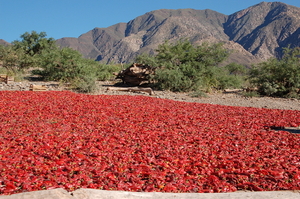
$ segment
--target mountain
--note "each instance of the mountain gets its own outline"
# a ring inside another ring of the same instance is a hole
[[[77,38],[64,38],[57,40],[58,45],[65,47],[70,47],[81,52],[86,58],[90,58],[98,61],[123,63],[121,62],[132,62],[137,55],[143,53],[148,53],[153,54],[158,45],[162,43],[166,40],[173,42],[183,38],[190,38],[193,43],[198,44],[204,41],[217,42],[224,41],[226,46],[230,48],[234,48],[236,52],[229,59],[236,62],[249,63],[257,61],[254,56],[237,43],[229,41],[229,37],[224,31],[224,24],[228,21],[228,16],[211,10],[201,10],[187,9],[171,10],[163,9],[150,12],[136,18],[126,23],[121,23],[105,28],[96,28],[84,34]]]
[[[10,45],[10,43],[5,41],[6,40],[0,39],[0,45],[4,45],[5,46]]]
[[[106,28],[95,28],[83,34],[77,38],[64,37],[56,41],[59,46],[64,47],[70,47],[82,53],[84,57],[107,63],[111,62],[120,63],[128,63],[133,62],[135,57],[139,54],[144,53],[154,54],[158,46],[168,39],[171,42],[177,41],[182,38],[187,38],[195,45],[205,42],[224,42],[224,47],[233,51],[226,63],[234,62],[250,66],[251,64],[266,60],[271,57],[278,57],[282,56],[282,48],[287,47],[300,47],[300,8],[292,6],[279,2],[262,2],[258,4],[234,13],[230,15],[225,15],[209,9],[204,10],[184,9],[173,10],[169,9],[164,9],[152,11],[137,17],[127,23],[119,23]],[[0,44],[6,41],[0,40]]]
[[[230,40],[238,43],[249,52],[259,58],[266,59],[275,56],[282,56],[282,48],[290,46],[293,47],[300,46],[300,8],[277,2],[267,3],[263,2],[256,5],[235,13],[229,16],[227,21],[224,25],[224,32],[228,35]]]

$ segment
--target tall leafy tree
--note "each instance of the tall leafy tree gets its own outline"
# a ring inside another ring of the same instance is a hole
[[[21,41],[17,40],[13,41],[12,43],[14,47],[14,48],[23,50],[25,54],[32,56],[43,53],[44,49],[48,51],[52,49],[57,47],[53,38],[46,38],[47,34],[44,32],[37,33],[36,31],[32,31],[31,33],[26,32],[20,36],[22,40]]]
[[[231,63],[225,66],[225,67],[228,71],[230,74],[235,75],[245,75],[247,72],[247,68],[243,65],[235,63]]]
[[[22,51],[22,53],[19,57],[20,63],[19,62],[19,67],[20,69],[24,69],[30,67],[35,67],[39,66],[40,61],[40,56],[44,53],[55,50],[58,50],[58,46],[57,48],[54,38],[46,38],[47,34],[44,32],[37,33],[36,31],[32,31],[31,33],[26,32],[20,36],[22,40],[21,41],[17,40],[16,40],[12,42],[13,46],[13,50],[14,49],[18,51]]]
[[[14,70],[21,70],[29,68],[35,68],[32,73],[41,75],[46,80],[52,80],[71,83],[72,87],[77,90],[85,92],[90,92],[95,89],[96,69],[98,65],[96,61],[85,59],[82,56],[79,52],[69,48],[60,49],[56,44],[54,38],[46,38],[47,34],[44,32],[37,33],[35,30],[30,33],[27,32],[21,35],[21,40],[14,41],[10,47],[0,48],[1,55],[0,59],[7,68]]]

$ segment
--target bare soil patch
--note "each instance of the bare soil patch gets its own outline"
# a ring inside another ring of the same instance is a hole
[[[109,87],[114,87],[115,82],[107,81],[99,81],[97,83],[98,91],[92,94],[118,95],[142,95],[160,98],[175,100],[180,101],[202,103],[215,104],[231,106],[255,107],[260,108],[277,109],[296,110],[300,110],[300,100],[294,99],[279,98],[265,97],[244,97],[241,92],[219,92],[211,93],[207,94],[207,97],[193,97],[189,96],[189,93],[178,93],[167,91],[154,91],[154,95],[149,95],[149,92],[130,92],[124,91],[108,90]],[[0,85],[0,90],[13,90],[28,91],[31,85],[45,86],[49,91],[54,90],[59,90],[59,91],[67,89],[66,85],[62,85],[58,82],[27,81],[22,82],[16,82],[8,84],[1,82]]]
[[[202,103],[215,104],[231,106],[253,107],[260,108],[276,109],[295,110],[300,110],[300,100],[294,99],[279,98],[267,97],[254,97],[250,98],[248,97],[244,97],[241,92],[218,92],[207,94],[207,97],[193,97],[189,96],[189,93],[178,93],[167,91],[154,91],[154,95],[149,95],[148,93],[138,92],[115,91],[111,90],[107,90],[107,88],[113,86],[113,82],[98,82],[98,90],[95,94],[118,95],[142,95],[160,98],[175,100],[180,101]]]

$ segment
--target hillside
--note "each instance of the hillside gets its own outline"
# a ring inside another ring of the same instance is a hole
[[[217,42],[225,42],[225,47],[234,51],[227,62],[236,62],[247,65],[264,60],[274,56],[280,56],[282,48],[291,45],[291,47],[300,46],[300,8],[277,2],[269,3],[263,2],[232,14],[228,16],[212,10],[199,10],[187,9],[171,10],[163,9],[150,12],[136,18],[126,23],[122,23],[116,24],[107,28],[96,28],[82,35],[78,38],[63,38],[56,41],[61,46],[68,46],[80,51],[85,57],[105,62],[131,62],[138,54],[146,52],[153,53],[157,46],[166,40],[175,41],[181,38],[189,38],[194,44],[198,44],[204,41]]]
[[[164,42],[165,40],[176,41],[182,38],[189,38],[191,42],[196,45],[206,41],[211,42],[224,42],[227,49],[234,50],[226,63],[235,62],[246,65],[250,65],[267,59],[274,56],[279,57],[282,55],[282,48],[289,46],[294,47],[300,46],[300,8],[292,6],[279,2],[263,2],[258,4],[234,13],[230,15],[225,15],[209,9],[204,10],[184,9],[173,10],[169,9],[162,9],[149,12],[135,18],[127,23],[119,23],[106,28],[95,28],[87,32],[76,38],[65,37],[57,40],[57,44],[63,47],[70,47],[82,53],[85,57],[106,63],[111,62],[120,63],[124,63],[132,62],[137,55],[143,53],[148,53],[153,54],[158,45]],[[0,44],[9,44],[3,40],[0,40]]]
[[[10,45],[10,43],[5,41],[6,40],[0,39],[0,45],[6,45],[4,46],[9,45]]]
[[[288,5],[278,2],[269,3],[263,2],[259,4],[233,14],[229,16],[227,21],[224,25],[225,33],[229,36],[230,40],[238,43],[244,47],[249,52],[259,58],[266,59],[273,56],[280,56],[281,54],[282,47],[287,47],[289,44],[292,47],[300,46],[300,39],[299,35],[300,31],[300,8]]]

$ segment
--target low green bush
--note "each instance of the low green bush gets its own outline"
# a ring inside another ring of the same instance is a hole
[[[231,64],[226,67],[221,67],[217,66],[223,61],[226,60],[230,53],[231,52],[223,48],[223,44],[221,43],[214,44],[204,43],[198,46],[194,46],[187,40],[181,40],[173,44],[172,44],[167,41],[158,47],[157,54],[152,56],[144,54],[136,58],[136,61],[157,67],[156,71],[152,78],[158,89],[169,90],[177,92],[185,92],[202,90],[207,92],[216,89],[235,88],[240,87],[243,83],[244,76],[240,75],[245,68],[243,66],[236,64]]]
[[[119,64],[100,64],[97,68],[96,77],[97,75],[97,80],[102,81],[112,80],[116,77],[112,74],[117,73],[122,70],[122,69],[126,67]]]
[[[300,95],[300,48],[296,48],[292,49],[288,48],[284,48],[284,56],[280,59],[272,58],[264,62],[258,64],[253,67],[250,71],[249,80],[254,86],[258,88],[258,92],[262,95],[278,97],[289,97],[293,96],[298,98]]]

